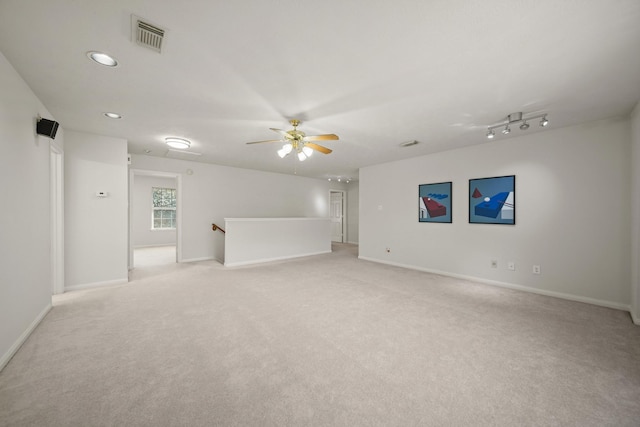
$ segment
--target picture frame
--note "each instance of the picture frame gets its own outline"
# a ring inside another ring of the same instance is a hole
[[[419,205],[419,222],[436,223],[452,223],[452,182],[447,182],[424,184],[419,185],[419,195],[418,199]]]
[[[492,224],[515,225],[516,221],[516,198],[515,175],[502,176],[473,179],[469,179],[469,224]]]

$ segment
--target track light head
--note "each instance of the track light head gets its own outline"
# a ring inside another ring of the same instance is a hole
[[[520,126],[520,129],[523,130],[527,130],[530,126],[525,120]]]
[[[493,129],[489,129],[486,136],[488,140],[489,139],[493,139],[495,137],[495,133],[494,133]]]
[[[510,129],[508,125],[506,125],[504,129],[503,128],[502,133],[506,135],[507,134],[509,134],[511,130]]]
[[[542,127],[544,127],[548,126],[549,122],[546,116],[546,114],[542,119],[540,123],[541,128]]]

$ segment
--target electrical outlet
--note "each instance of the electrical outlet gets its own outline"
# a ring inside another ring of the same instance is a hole
[[[509,262],[507,266],[508,270],[515,271],[515,262]]]
[[[491,260],[491,268],[498,268],[498,261],[496,260]]]
[[[541,274],[541,269],[540,265],[533,265],[533,274],[539,274],[537,275]]]

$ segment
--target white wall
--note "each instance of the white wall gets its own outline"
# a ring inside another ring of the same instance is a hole
[[[348,184],[347,207],[347,242],[349,243],[358,244],[359,240],[359,182],[355,181]]]
[[[224,234],[211,231],[211,224],[215,223],[224,228],[224,218],[287,217],[328,217],[329,211],[328,203],[330,185],[329,181],[187,161],[140,155],[133,155],[131,168],[135,169],[177,173],[181,175],[182,189],[178,196],[182,211],[180,237],[181,242],[180,261],[188,261],[210,259],[224,260]]]
[[[0,56],[0,180],[4,183],[1,194],[2,206],[0,210],[0,301],[0,370],[4,367],[11,357],[51,307],[52,283],[50,265],[50,242],[49,167],[51,138],[36,135],[35,128],[37,115],[55,120],[1,53]],[[64,133],[59,128],[55,141],[59,146],[63,145]]]
[[[362,258],[490,281],[494,283],[621,308],[629,308],[631,263],[630,214],[631,139],[629,119],[613,119],[587,123],[569,128],[551,129],[518,137],[488,142],[479,133],[478,146],[364,168],[360,172],[360,254]],[[516,174],[516,226],[468,224],[468,179]],[[418,223],[418,184],[453,181],[453,224]],[[541,265],[542,275],[532,275],[533,264]],[[506,264],[512,261],[516,263],[516,271],[506,270]],[[498,269],[492,269],[489,262],[498,259]]]
[[[133,247],[141,247],[171,245],[176,245],[176,230],[152,230],[152,187],[171,188],[177,189],[176,179],[172,178],[139,175],[135,175],[133,181],[132,213],[131,214]]]
[[[225,218],[225,266],[238,266],[321,254],[331,252],[331,220],[327,218]]]
[[[65,137],[65,290],[70,290],[93,286],[128,282],[128,192],[127,140],[77,132],[67,131]],[[95,195],[99,191],[109,192],[109,196],[103,199]]]
[[[633,111],[631,115],[632,153],[631,159],[632,165],[632,189],[631,193],[632,211],[632,259],[631,263],[632,267],[632,280],[631,284],[632,296],[632,314],[635,323],[640,325],[640,103],[638,103]]]

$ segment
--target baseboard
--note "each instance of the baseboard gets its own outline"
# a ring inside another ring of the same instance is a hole
[[[630,309],[629,311],[633,322],[636,325],[640,326],[640,317],[634,313],[634,311]]]
[[[128,279],[117,279],[115,280],[107,281],[76,285],[69,286],[65,286],[65,292],[81,290],[118,285],[124,284],[128,283]]]
[[[206,261],[217,260],[217,258],[213,257],[201,257],[203,258],[198,258],[184,259],[177,261],[180,262],[189,263],[193,262]]]
[[[540,289],[505,282],[497,281],[471,276],[463,275],[442,271],[392,262],[361,256],[357,258],[367,261],[420,271],[465,280],[473,281],[479,283],[521,291],[573,301],[595,305],[615,309],[631,312],[630,306],[628,305],[602,300]],[[634,318],[634,323],[638,324]]]
[[[259,259],[255,260],[229,263],[225,262],[224,265],[226,267],[236,267],[264,263],[278,261],[293,259],[297,258],[317,255],[331,253],[331,249],[326,251],[324,251],[286,256],[270,258]]]
[[[26,330],[22,333],[18,339],[0,359],[0,371],[2,371],[7,364],[20,348],[31,334],[44,318],[52,308],[52,304],[50,302],[34,320]]]

